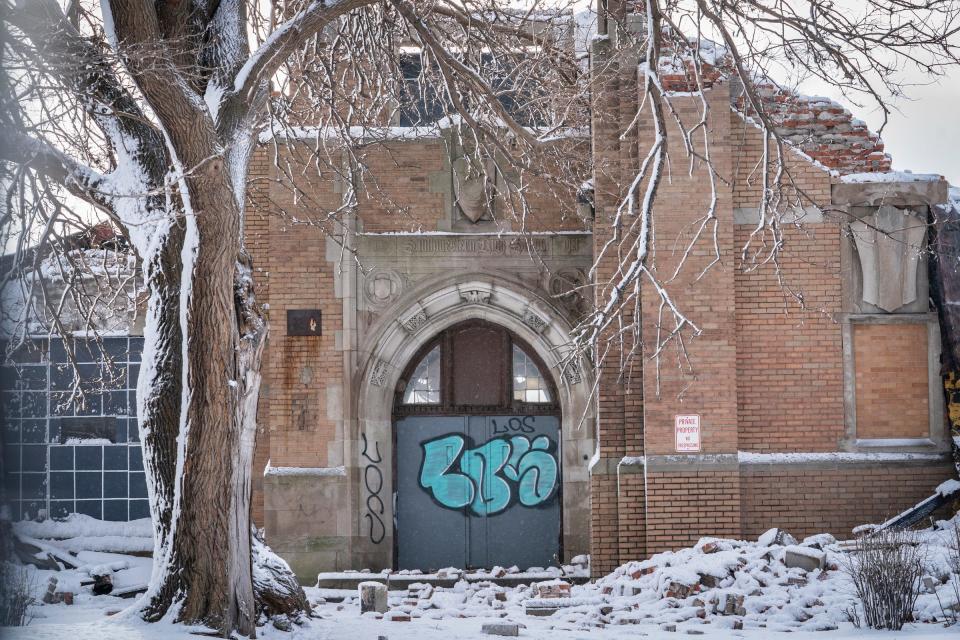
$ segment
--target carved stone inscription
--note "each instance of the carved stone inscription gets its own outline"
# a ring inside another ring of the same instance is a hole
[[[464,255],[526,255],[528,251],[527,239],[518,238],[434,236],[425,236],[406,239],[400,246],[401,255],[435,256],[455,254]],[[549,242],[547,238],[532,238],[531,242],[533,251],[545,253],[549,250]]]

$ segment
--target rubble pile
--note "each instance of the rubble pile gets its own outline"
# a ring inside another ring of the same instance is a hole
[[[593,583],[577,585],[558,577],[513,587],[498,585],[494,580],[458,581],[452,588],[418,582],[410,584],[406,591],[389,591],[389,612],[368,611],[361,616],[397,621],[473,618],[490,619],[496,624],[532,622],[534,616],[556,630],[586,630],[621,625],[651,625],[663,630],[696,634],[709,629],[764,629],[770,631],[830,631],[847,622],[857,603],[849,576],[844,570],[851,543],[841,543],[828,534],[813,535],[798,542],[787,532],[773,528],[754,542],[703,537],[694,547],[657,554],[644,561],[629,562]],[[954,522],[945,521],[928,530],[915,533],[915,543],[925,547],[925,578],[914,612],[916,622],[948,622],[958,606],[954,587],[960,584],[960,577],[951,565]],[[358,604],[356,595],[347,595],[336,610],[353,609]]]
[[[838,564],[840,551],[831,535],[818,535],[798,543],[786,532],[773,529],[754,542],[706,538],[691,548],[656,555],[646,561],[627,563],[597,582],[595,587],[608,598],[608,612],[572,610],[563,614],[565,622],[575,623],[585,616],[593,624],[622,624],[651,623],[676,630],[677,626],[711,625],[718,628],[767,628],[771,630],[833,630],[843,618],[843,611],[853,605],[853,598],[847,591],[835,587],[846,579]]]

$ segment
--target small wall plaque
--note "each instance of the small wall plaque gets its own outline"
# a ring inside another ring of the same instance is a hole
[[[318,309],[304,309],[292,310],[287,310],[287,336],[318,336],[322,335],[321,321],[321,311]]]

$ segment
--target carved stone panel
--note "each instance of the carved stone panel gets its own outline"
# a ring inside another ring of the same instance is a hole
[[[544,314],[531,306],[528,306],[524,311],[523,319],[524,323],[536,332],[540,333],[549,325],[549,321],[546,319]]]
[[[855,221],[850,225],[862,273],[862,301],[888,312],[893,312],[917,299],[917,270],[923,248],[926,229],[925,221],[907,210],[901,210],[891,206],[882,206],[874,213]]]
[[[366,276],[364,286],[366,300],[373,308],[382,308],[390,304],[399,297],[403,289],[403,279],[394,269],[375,269]]]
[[[426,324],[428,319],[425,311],[421,306],[417,305],[414,309],[399,318],[399,322],[408,333],[415,334]]]
[[[588,281],[585,269],[577,268],[561,268],[550,274],[546,287],[551,296],[565,309],[575,317],[581,317],[586,313],[588,306],[583,294]]]
[[[452,163],[453,191],[456,208],[460,215],[471,222],[476,223],[482,220],[491,220],[492,208],[493,201],[491,184],[488,176],[493,175],[493,162],[488,160],[483,162],[482,168],[475,163],[471,164],[466,158],[460,158]]]
[[[492,295],[492,289],[487,285],[485,286],[463,287],[457,289],[462,302],[470,304],[485,304],[489,303]]]
[[[369,382],[373,385],[379,387],[385,385],[387,372],[388,364],[382,360],[378,360],[374,362],[370,372]]]

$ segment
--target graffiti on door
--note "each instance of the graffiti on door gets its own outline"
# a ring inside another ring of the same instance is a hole
[[[419,479],[420,487],[431,493],[434,500],[444,507],[453,510],[466,509],[478,516],[496,515],[517,503],[526,507],[534,507],[548,502],[553,498],[558,484],[558,466],[550,439],[542,435],[531,439],[524,435],[496,437],[479,446],[467,449],[467,438],[458,434],[447,434],[422,443],[423,457]]]

